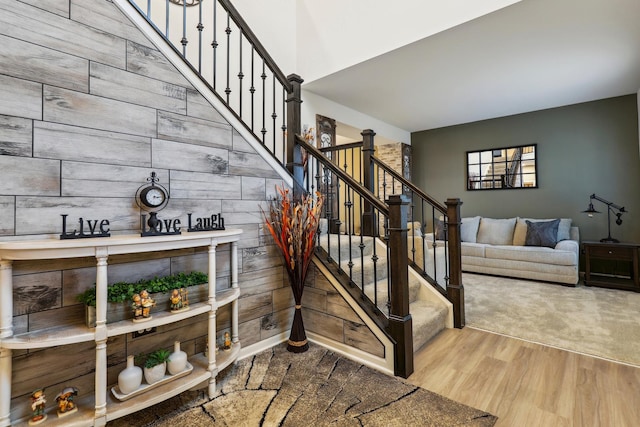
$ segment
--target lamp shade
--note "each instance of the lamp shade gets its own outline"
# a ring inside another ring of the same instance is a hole
[[[598,211],[594,209],[593,203],[590,202],[588,207],[587,210],[583,211],[583,213],[591,214],[596,213],[601,213]]]

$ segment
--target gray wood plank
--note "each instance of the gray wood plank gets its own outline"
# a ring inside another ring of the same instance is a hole
[[[126,62],[126,44],[124,39],[57,15],[21,2],[14,1],[0,3],[0,33],[12,37],[79,57],[119,67],[124,69]],[[94,2],[87,2],[88,6]]]
[[[0,235],[6,235],[8,236],[14,234],[15,208],[15,196],[0,196]]]
[[[160,109],[182,114],[186,114],[186,91],[184,87],[162,81],[94,62],[91,62],[90,75],[91,94],[139,105]]]
[[[69,17],[69,0],[20,0],[21,2],[26,3],[39,8],[59,15],[65,17]]]
[[[239,322],[245,322],[249,320],[261,317],[270,313],[273,311],[272,296],[270,292],[268,292],[246,297],[240,296],[239,301]]]
[[[284,332],[290,329],[293,321],[294,309],[286,309],[284,310],[276,311],[268,315],[264,316],[261,320],[260,339],[263,340]]]
[[[193,144],[219,148],[231,149],[231,137],[232,131],[229,125],[167,112],[163,111],[158,111],[158,137],[165,139]]]
[[[151,169],[128,166],[62,161],[61,174],[61,196],[91,197],[98,195],[102,197],[118,197],[133,199],[139,187],[147,183],[147,179],[151,173]],[[168,170],[154,169],[161,183],[168,183]]]
[[[206,172],[220,174],[228,173],[228,160],[229,152],[223,149],[183,143],[179,142],[156,139],[152,139],[152,163],[153,167],[187,171]]]
[[[33,121],[29,119],[0,115],[0,155],[26,156],[30,157],[32,154]]]
[[[11,116],[35,119],[42,120],[42,84],[29,81],[8,76],[0,75],[0,114]]]
[[[126,39],[151,47],[153,45],[144,35],[118,8],[112,1],[95,1],[88,7],[86,0],[71,0],[70,11],[70,15],[71,19],[78,22],[117,36]],[[69,0],[53,0],[56,1],[64,1],[68,6]]]
[[[132,198],[68,197],[23,197],[19,196],[16,200],[16,235],[41,234],[60,234],[62,230],[62,214],[67,214],[68,227],[78,228],[78,218],[91,219],[109,219],[112,234],[118,231],[135,232],[140,230],[140,223],[139,210]],[[68,228],[68,233],[73,229]]]
[[[260,155],[242,152],[236,152],[234,151],[229,153],[229,173],[235,175],[256,176],[268,178],[275,178],[279,175],[275,171]]]
[[[192,87],[187,81],[167,59],[156,49],[130,41],[127,41],[127,61],[126,68],[128,71],[182,86]]]
[[[59,186],[60,178],[60,162],[56,160],[9,156],[0,155],[0,181],[2,184],[0,187],[0,194],[9,195],[41,195],[46,196],[59,195],[60,190]]]
[[[200,199],[240,199],[243,187],[241,177],[226,175],[222,175],[207,173],[179,171],[173,170],[171,173],[171,189],[173,198]]]
[[[15,276],[13,282],[13,291],[14,295],[13,308],[14,315],[21,315],[61,307],[61,298],[62,276],[60,271],[49,272],[18,276]]]
[[[262,200],[263,202],[266,198],[265,178],[250,177],[242,176],[242,199]]]
[[[125,165],[145,167],[151,166],[151,139],[147,137],[141,137],[120,133],[99,130],[82,127],[37,121],[34,125],[33,140],[33,153],[35,157],[69,160],[116,165]]]
[[[88,92],[89,86],[89,61],[85,59],[31,43],[0,35],[0,73],[28,80],[36,78],[40,82],[83,92]]]
[[[227,121],[222,116],[197,90],[188,87],[187,92],[187,115],[198,118],[214,121],[220,123],[227,124]]]
[[[225,224],[233,225],[234,224],[240,224],[261,223],[263,222],[262,211],[258,202],[250,200],[249,201],[241,200],[228,200],[223,203],[222,210],[223,217],[225,218]]]
[[[44,120],[56,122],[70,125],[83,126],[102,130],[119,132],[152,137],[156,135],[156,109],[131,104],[119,101],[49,86],[44,87]]]
[[[248,153],[255,154],[256,150],[234,129],[232,137],[233,139],[232,145],[233,147],[233,151],[245,152]]]

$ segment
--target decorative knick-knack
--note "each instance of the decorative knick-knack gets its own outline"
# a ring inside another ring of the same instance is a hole
[[[141,384],[142,380],[142,369],[134,364],[134,356],[130,354],[127,358],[127,365],[125,369],[118,374],[118,386],[121,393],[125,394],[129,394],[133,392],[139,388]]]
[[[170,297],[170,309],[172,313],[175,313],[185,311],[189,309],[188,292],[187,288],[182,288],[178,289],[174,289]]]
[[[45,421],[47,417],[45,410],[46,401],[43,387],[33,391],[31,395],[31,406],[33,414],[31,418],[28,423],[30,425],[36,425],[41,423]]]
[[[167,366],[167,368],[170,374],[173,375],[180,373],[186,369],[187,359],[187,354],[181,350],[179,341],[175,341],[174,346],[174,352],[170,356]]]
[[[75,387],[66,387],[56,396],[56,400],[58,408],[57,413],[59,417],[63,417],[71,414],[78,411],[76,404],[74,402],[75,397],[78,395],[78,389]]]
[[[133,321],[136,322],[148,321],[152,318],[151,313],[151,308],[156,305],[155,301],[149,295],[148,291],[144,290],[139,293],[140,294],[135,294],[132,298],[133,301],[132,306],[134,317]]]
[[[223,350],[230,350],[232,345],[231,338],[229,332],[225,332],[223,338],[223,347],[222,345]]]

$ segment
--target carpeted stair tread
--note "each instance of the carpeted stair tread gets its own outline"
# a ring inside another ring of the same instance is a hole
[[[416,351],[441,331],[445,329],[448,312],[447,307],[443,304],[439,304],[425,300],[417,300],[410,304],[410,312],[412,317],[413,335],[413,341],[414,351]]]

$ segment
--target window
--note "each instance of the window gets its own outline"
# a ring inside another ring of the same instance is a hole
[[[537,188],[537,165],[536,161],[537,145],[529,145],[467,152],[467,190],[505,189],[526,188]]]

